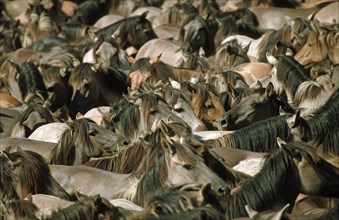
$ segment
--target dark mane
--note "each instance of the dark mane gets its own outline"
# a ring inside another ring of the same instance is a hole
[[[46,98],[47,100],[47,91],[44,84],[42,77],[37,68],[32,62],[26,62],[21,65],[19,79],[18,81],[20,89],[22,93],[22,97],[24,100],[26,96],[31,92],[39,91],[43,96],[45,100]]]
[[[133,176],[134,176],[140,180],[137,187],[135,198],[133,202],[143,205],[148,201],[151,196],[155,195],[161,191],[168,186],[168,162],[171,152],[164,149],[170,149],[174,147],[179,160],[185,161],[195,167],[196,157],[196,153],[190,149],[188,145],[176,143],[169,143],[163,135],[159,128],[154,134],[152,144],[149,148],[143,160],[138,168],[133,172]]]
[[[281,55],[282,56],[278,56],[279,63],[278,64],[276,68],[277,68],[277,77],[280,82],[284,83],[287,90],[290,90],[291,94],[295,94],[297,91],[301,83],[311,80],[311,79],[308,75],[306,70],[303,65],[302,65],[292,57],[291,56],[287,56]]]
[[[18,160],[20,161],[20,167],[22,170],[18,177],[20,179],[22,186],[24,192],[35,194],[39,193],[43,194],[54,195],[60,198],[68,200],[72,199],[68,193],[61,187],[51,175],[50,170],[44,158],[39,154],[31,151],[23,150],[19,150],[8,155],[13,161]]]
[[[95,195],[97,196],[93,196],[83,199],[82,199],[67,207],[62,209],[59,209],[55,211],[53,211],[51,215],[46,217],[46,219],[54,220],[66,220],[70,219],[74,220],[93,219],[99,219],[99,215],[102,214],[102,215],[107,214],[109,214],[105,212],[110,212],[114,210],[115,208],[111,203],[110,205],[109,201],[99,195]]]
[[[338,155],[339,153],[338,141],[339,135],[338,136],[339,106],[339,90],[337,89],[331,96],[328,100],[320,109],[315,112],[313,116],[305,121],[307,123],[302,123],[297,128],[301,134],[302,140],[308,141],[315,140],[319,144],[323,143],[325,152],[332,151]]]
[[[142,142],[140,141],[135,143],[131,146],[127,148],[122,149],[119,153],[118,155],[110,156],[111,157],[92,158],[85,164],[89,166],[112,172],[121,173],[126,173],[124,174],[132,173],[140,164],[145,154],[145,150]]]
[[[102,149],[98,149],[91,141],[89,136],[90,120],[85,118],[83,119],[76,119],[73,123],[69,125],[69,129],[67,129],[63,132],[59,142],[51,151],[50,156],[49,163],[52,164],[73,165],[75,163],[82,163],[89,159],[90,156],[94,156],[99,154]],[[80,146],[75,146],[77,139],[81,143]],[[77,154],[81,152],[81,156]],[[76,158],[80,156],[82,158]]]
[[[192,13],[188,15],[187,16],[181,26],[179,33],[179,41],[183,43],[182,41],[184,40],[184,27],[191,22],[191,21],[196,20],[201,24],[203,28],[206,33],[206,39],[204,45],[202,46],[204,50],[206,58],[207,57],[208,57],[215,53],[215,47],[214,38],[215,34],[211,29],[208,23],[203,19],[205,18],[201,17],[198,13]]]
[[[233,195],[227,196],[221,200],[223,208],[225,206],[226,218],[230,219],[247,216],[247,213],[244,207],[248,205],[256,210],[278,209],[280,205],[285,205],[276,201],[284,200],[283,197],[289,195],[282,195],[279,189],[286,187],[286,182],[288,178],[289,169],[294,169],[295,165],[293,159],[289,156],[287,152],[281,149],[276,149],[275,151],[268,155],[260,172],[256,175],[243,183],[237,191]]]
[[[106,39],[110,39],[112,34],[119,28],[120,28],[120,32],[119,37],[121,39],[121,43],[120,46],[124,49],[125,49],[130,46],[134,46],[138,50],[143,44],[152,39],[158,38],[152,28],[151,24],[146,18],[146,14],[142,14],[144,15],[129,17],[124,19],[116,22],[112,24],[97,31],[96,34],[97,36],[102,35],[104,35]],[[151,32],[149,32],[145,33],[145,36],[137,36],[137,26],[141,24],[146,25],[148,29],[149,28]],[[132,40],[127,36],[131,35]]]
[[[225,146],[258,152],[270,152],[278,147],[276,141],[277,137],[287,140],[290,138],[291,132],[286,120],[285,116],[277,116],[270,118],[254,123],[246,127],[239,129],[232,133],[224,135],[222,137],[212,140],[207,141],[208,144],[215,147],[221,147]]]

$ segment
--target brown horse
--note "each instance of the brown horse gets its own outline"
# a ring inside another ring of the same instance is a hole
[[[219,99],[218,95],[213,85],[208,84],[204,83],[200,83],[194,84],[186,81],[179,83],[174,83],[175,84],[174,88],[183,89],[184,92],[187,93],[190,98],[190,102],[193,109],[195,113],[201,121],[203,121],[206,126],[209,130],[218,130],[218,119],[226,112],[222,104]],[[173,82],[171,82],[172,86],[173,86]]]

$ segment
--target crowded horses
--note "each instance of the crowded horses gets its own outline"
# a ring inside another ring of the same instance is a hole
[[[9,219],[211,219],[337,219],[339,214],[338,105],[338,35],[338,2],[334,0],[283,0],[279,1],[217,0],[191,0],[59,1],[53,0],[35,1],[7,0],[0,3],[0,138],[0,218]]]

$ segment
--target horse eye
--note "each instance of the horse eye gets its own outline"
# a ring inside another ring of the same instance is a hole
[[[174,111],[178,113],[184,112],[184,109],[182,108],[175,108]]]
[[[205,107],[207,109],[213,109],[215,107],[211,104],[206,104]]]
[[[84,86],[84,88],[89,89],[90,87],[90,83],[86,83]]]
[[[251,107],[255,108],[259,106],[259,103],[253,103],[252,102]]]
[[[155,208],[157,212],[161,212],[162,211],[162,207],[158,205],[155,207]]]
[[[95,130],[93,130],[89,132],[89,135],[92,136],[96,136],[97,133],[99,133]]]
[[[189,164],[185,164],[184,163],[183,168],[187,170],[191,170],[192,168],[193,167]]]
[[[151,109],[149,113],[149,114],[153,115],[157,113],[157,109]]]

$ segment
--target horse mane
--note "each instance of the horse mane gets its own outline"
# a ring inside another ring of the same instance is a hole
[[[44,194],[55,195],[61,198],[68,200],[72,199],[68,193],[60,186],[52,176],[48,165],[43,157],[38,153],[26,150],[19,150],[12,153],[8,156],[13,160],[20,160],[20,167],[22,170],[18,176],[22,185],[23,191],[25,191],[34,194],[40,193]]]
[[[119,102],[114,103],[113,107],[113,111],[115,115],[111,120],[110,125],[111,126],[113,127],[110,129],[117,133],[123,132],[122,133],[123,135],[129,138],[133,138],[134,132],[139,129],[138,128],[139,125],[140,113],[137,107],[124,98],[123,98],[118,101]]]
[[[168,20],[165,22],[168,23],[177,25],[181,25],[179,24],[180,18],[179,13],[181,10],[185,13],[184,14],[198,13],[198,11],[193,5],[193,4],[187,1],[183,2],[178,2],[168,9]]]
[[[168,186],[168,161],[171,153],[169,149],[175,148],[178,160],[184,161],[194,166],[195,164],[197,154],[187,145],[178,143],[170,143],[162,133],[161,129],[157,129],[153,134],[154,141],[151,141],[152,145],[149,147],[147,152],[143,160],[138,168],[131,175],[135,177],[140,180],[137,185],[136,194],[134,198],[134,203],[143,205],[149,198]],[[167,147],[167,150],[163,149]]]
[[[224,135],[216,139],[207,141],[206,143],[214,147],[220,147],[224,146],[242,149],[251,151],[260,152],[270,152],[278,147],[276,140],[278,136],[279,137],[285,140],[290,139],[291,132],[288,124],[286,120],[285,116],[276,116],[268,119],[256,122],[246,127],[239,129],[232,133]]]
[[[219,201],[221,202],[221,206],[225,208],[227,219],[234,219],[232,218],[247,216],[247,213],[244,207],[248,205],[254,209],[259,211],[277,208],[277,201],[281,200],[281,197],[287,196],[289,195],[281,195],[280,189],[286,187],[285,183],[288,178],[289,169],[294,169],[295,164],[292,157],[283,149],[276,149],[266,157],[264,164],[259,173],[252,178],[245,180],[236,192],[228,196],[222,197]]]
[[[37,68],[33,63],[34,62],[26,62],[21,65],[19,79],[18,81],[20,90],[21,90],[23,99],[31,92],[38,91],[43,95],[44,99],[47,99],[47,91],[43,81],[42,77]]]
[[[18,200],[11,201],[7,203],[4,204],[7,210],[13,210],[13,212],[16,220],[17,219],[31,219],[36,220],[40,219],[37,216],[38,212],[40,211],[38,207],[33,203],[29,201],[22,199],[16,199]]]
[[[0,196],[1,200],[0,201],[9,201],[14,199],[18,199],[20,198],[16,191],[14,184],[20,181],[18,179],[16,176],[12,167],[8,164],[9,162],[7,157],[8,156],[3,154],[6,154],[1,152],[0,157],[0,165],[1,169],[0,170],[0,177],[1,175],[0,182]]]
[[[99,195],[95,195],[97,196],[93,196],[82,199],[65,208],[56,210],[57,211],[53,211],[51,215],[46,217],[46,219],[57,220],[66,220],[70,219],[74,220],[93,219],[98,219],[99,214],[105,214],[101,212],[112,211],[113,211],[115,207],[113,205],[106,201],[107,200]],[[104,204],[108,210],[101,210],[101,204],[103,204],[104,202]]]
[[[162,97],[166,100],[166,104],[167,103],[171,106],[173,106],[177,101],[177,100],[181,98],[188,103],[190,103],[189,99],[186,94],[185,94],[180,90],[174,88],[170,86],[164,86],[160,88],[160,92]]]
[[[126,173],[124,174],[132,173],[140,164],[145,154],[143,143],[140,141],[135,143],[131,146],[127,148],[122,149],[119,153],[118,155],[110,156],[111,157],[92,158],[85,164],[88,166],[93,167],[112,172],[121,173]]]
[[[324,151],[327,152],[330,150],[334,150],[338,154],[339,149],[336,140],[338,140],[338,133],[339,109],[339,90],[337,89],[331,96],[325,104],[319,109],[314,112],[313,116],[305,121],[307,123],[303,123],[299,126],[297,128],[301,134],[302,139],[307,141],[314,140],[318,143],[324,143]]]
[[[281,55],[279,56],[278,57],[279,61],[276,67],[277,69],[277,77],[279,81],[283,83],[287,90],[290,90],[291,93],[294,94],[296,93],[301,83],[311,80],[311,79],[312,78],[308,77],[307,72],[303,65],[302,65],[292,57],[290,56]]]
[[[76,149],[75,142],[79,137],[81,145],[79,147],[82,152],[82,158],[78,158],[83,162],[87,161],[90,155],[96,155],[98,150],[93,144],[90,139],[89,134],[89,130],[90,126],[89,123],[95,123],[88,119],[84,118],[80,119],[74,120],[72,124],[69,124],[69,129],[66,129],[62,134],[60,140],[51,151],[49,159],[49,163],[54,164],[71,165],[75,163],[76,157]]]

